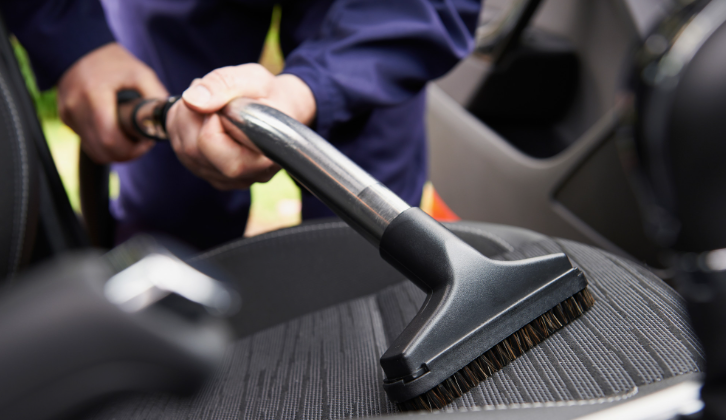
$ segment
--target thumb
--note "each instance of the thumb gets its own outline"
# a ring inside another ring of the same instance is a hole
[[[202,78],[195,80],[189,88],[183,93],[182,97],[188,107],[198,112],[206,114],[218,111],[234,98],[245,97],[256,99],[267,96],[270,90],[274,76],[268,71],[258,64],[247,64],[239,66],[218,68]]]

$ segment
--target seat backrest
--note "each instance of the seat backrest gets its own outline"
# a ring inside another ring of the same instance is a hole
[[[26,87],[10,42],[10,35],[4,23],[0,18],[0,279],[11,277],[26,264],[41,260],[67,250],[86,246],[88,242],[77,217],[71,207],[47,145],[31,99]]]
[[[18,99],[24,88],[10,69],[16,65],[3,30],[0,48],[1,59],[0,64],[0,277],[13,276],[21,265],[28,261],[37,222],[37,160],[31,138],[32,132],[28,127],[25,109]]]

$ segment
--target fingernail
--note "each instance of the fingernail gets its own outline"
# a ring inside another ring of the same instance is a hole
[[[182,95],[185,101],[189,102],[190,104],[198,106],[202,106],[209,102],[211,98],[211,93],[205,86],[201,85],[197,85],[186,90]]]

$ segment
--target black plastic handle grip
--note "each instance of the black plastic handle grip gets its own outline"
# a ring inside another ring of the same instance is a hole
[[[168,141],[166,129],[166,118],[169,110],[178,99],[175,95],[166,99],[145,99],[138,91],[132,90],[122,90],[117,93],[117,116],[119,124],[123,132],[132,139],[137,140],[145,138],[157,141]]]

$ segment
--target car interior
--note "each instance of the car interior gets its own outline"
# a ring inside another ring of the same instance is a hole
[[[0,273],[6,279],[0,293],[0,419],[306,419],[432,415],[426,411],[402,412],[381,387],[385,378],[379,359],[428,301],[422,290],[383,259],[346,214],[234,241],[199,254],[163,238],[140,237],[108,251],[90,245],[108,242],[107,170],[84,163],[97,193],[82,197],[88,232],[69,204],[3,26],[0,30],[0,181]],[[633,58],[660,22],[673,25],[674,12],[682,29],[724,8],[722,0],[486,0],[473,53],[446,76],[428,85],[428,126],[431,182],[448,206],[464,220],[443,225],[482,255],[497,261],[515,261],[563,252],[584,275],[595,301],[591,309],[436,413],[439,418],[551,419],[598,418],[676,418],[681,415],[719,416],[701,409],[714,406],[699,393],[706,377],[719,379],[718,340],[702,340],[724,328],[712,316],[708,322],[692,326],[699,314],[675,287],[677,274],[663,257],[663,246],[648,237],[642,202],[622,161],[622,121],[632,103],[624,99]],[[704,37],[726,33],[726,11]]]
[[[487,1],[484,8],[484,27],[500,28],[495,23],[516,12],[519,3],[537,8],[522,31],[522,42],[493,55],[491,43],[506,43],[507,37],[490,35],[480,29],[477,51],[446,76],[429,87],[428,131],[431,148],[430,177],[437,191],[450,208],[463,219],[485,221],[525,227],[547,234],[587,243],[620,255],[627,255],[661,269],[655,248],[643,233],[641,217],[636,200],[619,159],[615,134],[623,104],[617,101],[627,73],[627,60],[654,25],[677,1],[599,1],[587,2],[552,0],[540,2]]]

